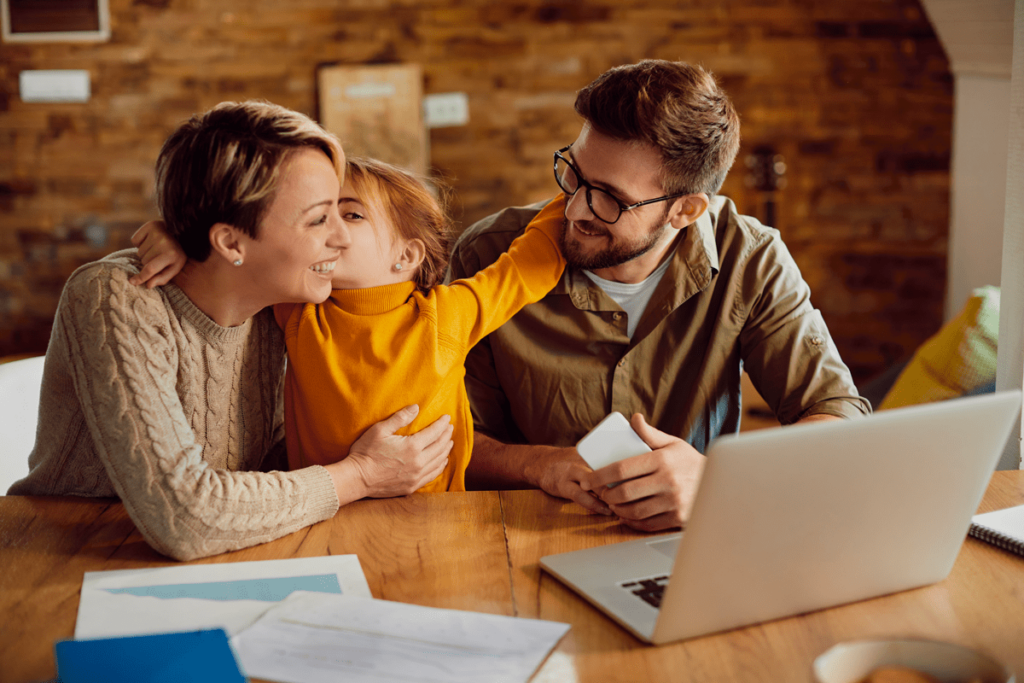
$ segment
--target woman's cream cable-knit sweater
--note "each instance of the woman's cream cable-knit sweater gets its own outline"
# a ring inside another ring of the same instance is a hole
[[[36,445],[29,459],[29,475],[11,486],[11,495],[118,496],[145,539],[159,552],[184,561],[269,541],[334,515],[339,505],[329,473],[318,465],[293,472],[262,472],[284,461],[282,396],[284,341],[268,308],[238,327],[220,327],[196,307],[180,288],[172,284],[150,290],[126,282],[140,267],[135,250],[122,251],[78,269],[67,282],[59,304],[45,362]]]

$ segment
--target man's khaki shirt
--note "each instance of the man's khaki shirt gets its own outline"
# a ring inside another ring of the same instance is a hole
[[[684,439],[702,453],[718,434],[738,431],[741,415],[740,377],[744,369],[783,425],[816,413],[852,418],[871,412],[870,403],[860,397],[820,314],[810,303],[810,290],[777,231],[736,212],[733,202],[719,195],[698,222],[681,231],[668,269],[652,296],[632,338],[627,337],[626,313],[582,272],[568,267],[559,283],[542,301],[528,306],[475,347],[466,361],[466,382],[476,429],[503,442],[571,446],[611,411],[642,414],[656,428]],[[455,244],[449,278],[469,277],[498,258],[546,202],[531,206],[505,209],[469,227]]]

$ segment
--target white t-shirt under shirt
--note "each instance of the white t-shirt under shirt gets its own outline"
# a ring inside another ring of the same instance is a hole
[[[627,313],[627,335],[631,338],[654,291],[669,266],[671,259],[666,259],[642,282],[630,284],[617,282],[604,279],[587,270],[582,271]]]

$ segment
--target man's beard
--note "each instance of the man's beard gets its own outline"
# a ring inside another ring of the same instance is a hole
[[[596,252],[586,252],[578,240],[569,240],[569,220],[564,223],[560,238],[560,246],[567,264],[574,268],[592,271],[602,269],[616,267],[639,257],[648,252],[656,246],[668,228],[664,221],[667,216],[667,210],[646,234],[627,242],[614,242],[606,248]],[[574,222],[588,232],[610,235],[607,227],[591,221],[581,222]]]

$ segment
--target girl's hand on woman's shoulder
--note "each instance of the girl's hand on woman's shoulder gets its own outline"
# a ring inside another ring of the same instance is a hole
[[[143,264],[142,271],[128,279],[132,285],[144,285],[149,288],[165,285],[181,271],[187,260],[185,253],[175,240],[167,234],[164,220],[148,221],[133,234],[131,241],[138,249],[139,257]]]

